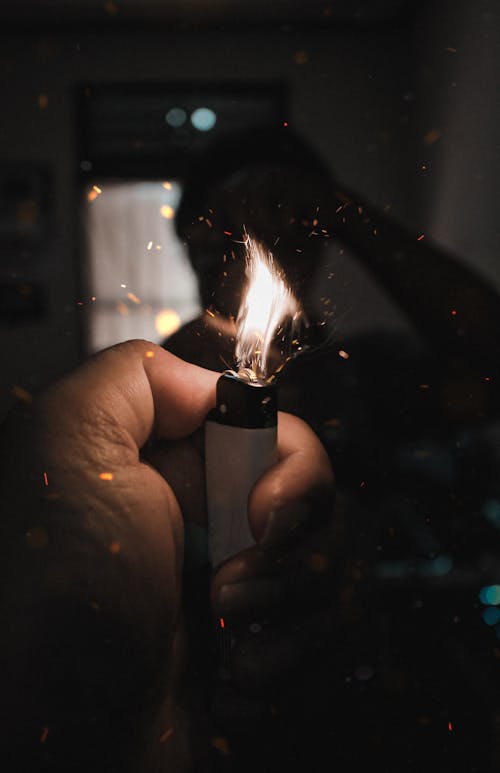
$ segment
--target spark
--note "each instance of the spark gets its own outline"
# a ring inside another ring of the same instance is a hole
[[[163,217],[167,219],[171,219],[173,218],[175,213],[173,207],[169,205],[163,205],[160,209],[160,213]]]
[[[171,190],[172,189],[172,185],[170,182],[166,181],[162,183],[162,187],[167,190]]]
[[[451,315],[454,316],[458,315],[457,314],[457,310],[456,309],[452,309],[451,311]]]
[[[224,230],[223,233],[228,236],[232,236],[232,232],[230,231]]]
[[[147,250],[151,250],[152,246],[153,246],[153,242],[151,241],[149,241],[147,245]]]
[[[94,296],[92,296],[91,299],[92,302],[95,302],[96,301],[96,297]]]
[[[92,187],[93,191],[95,191],[98,195],[102,193],[102,189],[98,186],[97,185],[93,185]]]
[[[91,202],[97,199],[98,195],[99,195],[96,191],[92,190],[88,192],[87,197],[88,201]]]
[[[284,128],[288,127],[288,122],[286,121],[284,121],[282,125],[284,126],[282,127],[286,127]]]
[[[452,722],[450,720],[448,723],[448,731],[451,732],[452,732],[453,728]]]
[[[417,237],[417,241],[422,241],[425,237],[425,236],[423,233],[421,234]]]
[[[110,472],[102,472],[99,474],[99,478],[102,480],[110,481],[113,480],[113,474]]]
[[[147,359],[148,357],[149,359],[154,358],[155,354],[154,351],[150,350],[148,350],[145,355]]]
[[[140,304],[141,302],[140,298],[133,293],[132,292],[128,292],[127,294],[127,298],[131,301],[136,304]]]
[[[225,623],[224,618],[221,617],[219,620],[221,630],[225,628]]]
[[[123,283],[122,282],[120,286],[123,288],[126,288],[126,284]]]
[[[44,485],[46,486],[50,485],[48,483],[48,477],[46,472],[44,470],[43,475]]]
[[[111,553],[115,555],[119,553],[121,549],[121,544],[117,541],[113,541],[110,545],[109,549]]]
[[[350,357],[349,353],[344,350],[340,349],[338,353],[341,358],[346,360]]]

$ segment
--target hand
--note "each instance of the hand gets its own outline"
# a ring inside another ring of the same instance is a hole
[[[118,770],[181,769],[189,766],[190,752],[179,696],[182,667],[181,586],[183,551],[183,519],[200,519],[196,498],[186,496],[190,484],[202,479],[203,467],[193,435],[214,403],[217,374],[188,364],[150,343],[137,341],[108,349],[50,388],[25,416],[13,417],[4,430],[2,545],[4,549],[2,586],[5,590],[2,653],[6,678],[2,697],[3,735],[18,763],[27,759],[35,770]],[[331,471],[317,439],[302,423],[290,416],[280,428],[280,463],[253,488],[249,515],[257,537],[262,536],[270,513],[331,487]],[[151,433],[189,451],[167,460],[166,481],[140,454]]]

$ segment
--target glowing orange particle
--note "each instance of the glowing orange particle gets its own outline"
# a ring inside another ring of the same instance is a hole
[[[350,355],[345,351],[340,349],[338,353],[341,358],[346,360],[349,359]]]
[[[100,189],[97,185],[93,185],[93,192],[94,190],[97,194],[101,194],[102,193],[102,189]]]
[[[438,141],[442,135],[441,130],[435,128],[425,133],[423,140],[425,145],[431,145]]]
[[[45,487],[46,486],[48,486],[48,477],[46,472],[43,472],[43,478]]]
[[[101,480],[105,480],[108,481],[113,480],[113,474],[110,472],[102,472],[98,475]]]
[[[220,621],[219,619],[221,629],[224,629],[225,625],[225,622],[223,618],[221,616]]]
[[[425,237],[425,235],[424,234],[420,234],[417,238],[417,241],[422,241]]]
[[[29,404],[33,400],[32,396],[29,391],[22,387],[14,384],[11,391],[13,396],[20,400]]]
[[[172,188],[172,184],[169,182],[167,181],[162,184],[162,187],[167,190],[171,190]]]
[[[454,729],[453,728],[452,722],[448,722],[448,729],[450,732]]]
[[[160,210],[160,213],[164,218],[168,219],[172,219],[174,216],[174,208],[169,205],[163,205]]]
[[[109,549],[111,553],[117,555],[120,551],[121,547],[119,542],[117,541],[113,541],[110,546]]]
[[[136,304],[140,304],[141,302],[140,298],[133,293],[132,292],[128,292],[127,294],[127,298],[131,301]]]
[[[150,359],[153,358],[154,358],[155,354],[153,350],[147,350],[145,356]]]

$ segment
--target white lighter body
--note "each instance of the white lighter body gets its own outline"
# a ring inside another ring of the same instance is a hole
[[[277,461],[277,417],[275,387],[264,382],[249,382],[231,371],[220,376],[217,386],[217,405],[207,418],[205,429],[205,456],[210,557],[213,570],[217,569],[223,562],[245,549],[256,544],[250,528],[248,518],[248,497],[253,486],[260,476]]]

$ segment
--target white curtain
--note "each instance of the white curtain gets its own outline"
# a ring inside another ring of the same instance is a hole
[[[105,182],[89,187],[86,193],[86,218],[88,254],[88,266],[91,299],[87,305],[89,325],[88,335],[89,349],[93,352],[118,342],[133,338],[144,338],[157,342],[161,341],[179,325],[188,321],[199,313],[200,305],[196,278],[188,259],[184,246],[176,236],[172,219],[181,194],[180,184],[174,182]]]

